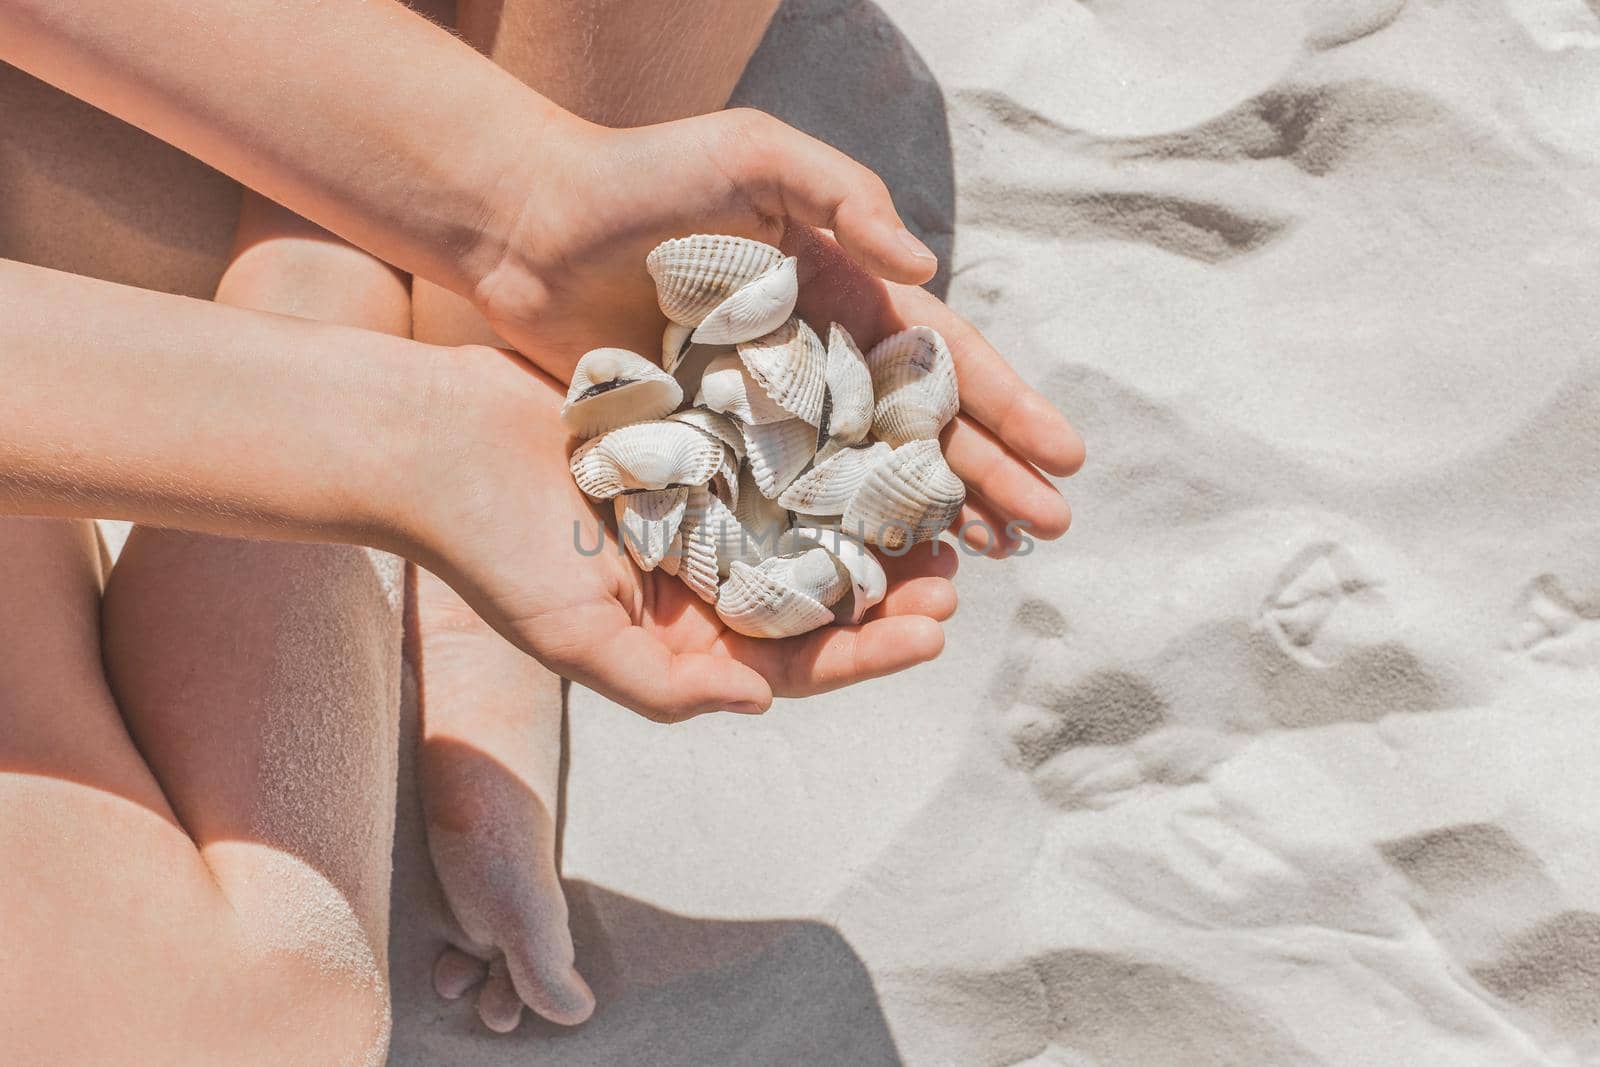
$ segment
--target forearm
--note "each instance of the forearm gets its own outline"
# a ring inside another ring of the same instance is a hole
[[[405,551],[405,523],[395,504],[417,498],[408,480],[417,473],[431,385],[429,347],[369,332],[231,308],[0,261],[0,513],[120,518],[222,534],[367,543]]]
[[[550,123],[575,121],[451,35],[392,0],[214,0],[201,4],[169,0],[0,0],[0,57],[166,140],[381,257],[465,294],[495,265],[530,184],[534,154]]]

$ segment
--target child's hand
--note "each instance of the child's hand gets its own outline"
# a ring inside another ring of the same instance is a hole
[[[1070,424],[958,315],[918,286],[934,274],[935,259],[904,229],[880,178],[837,151],[759,112],[737,110],[633,130],[607,130],[572,121],[541,142],[539,173],[497,269],[477,287],[478,304],[502,337],[549,374],[564,383],[581,354],[595,347],[618,346],[649,354],[658,352],[663,325],[644,260],[657,242],[693,232],[730,233],[778,243],[801,260],[802,312],[825,337],[829,320],[842,321],[863,346],[909,325],[932,325],[949,340],[960,378],[963,417],[950,425],[944,443],[948,460],[971,490],[962,521],[985,520],[966,537],[974,547],[1000,554],[1013,542],[1003,535],[1009,522],[1024,521],[1032,538],[1053,539],[1065,531],[1071,514],[1057,492],[1038,472],[1068,476],[1083,463],[1083,443]]]
[[[421,562],[451,583],[486,622],[553,670],[657,721],[675,721],[718,709],[758,712],[776,695],[801,696],[898,671],[935,657],[944,646],[940,621],[954,613],[955,550],[926,544],[887,564],[889,594],[861,626],[831,627],[784,641],[750,639],[727,630],[713,610],[677,579],[656,571],[642,574],[609,533],[605,552],[592,554],[602,519],[572,481],[568,466],[569,440],[557,414],[564,392],[553,380],[508,353],[477,347],[439,350],[443,380],[430,404],[420,509],[405,522]]]

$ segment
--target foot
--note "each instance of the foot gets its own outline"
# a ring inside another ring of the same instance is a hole
[[[442,996],[455,1000],[481,984],[476,1002],[482,1022],[495,1032],[509,1032],[519,1024],[524,1004],[551,1022],[572,1026],[589,1018],[595,997],[575,968],[567,907],[557,868],[555,806],[561,738],[561,681],[487,627],[445,584],[419,568],[417,597],[423,731],[418,767],[431,856],[457,927],[433,971],[435,987]]]

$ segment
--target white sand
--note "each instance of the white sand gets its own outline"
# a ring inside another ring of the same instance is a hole
[[[399,844],[395,1064],[1476,1064],[1600,1061],[1600,133],[1600,14],[1581,0],[1187,0],[883,0],[907,47],[861,3],[821,0],[791,8],[741,95],[815,129],[885,168],[918,225],[952,254],[950,299],[1084,427],[1092,463],[1069,487],[1078,522],[1067,541],[1006,565],[967,560],[945,658],[911,675],[741,719],[659,729],[581,692],[576,698],[565,862],[578,895],[580,961],[602,997],[600,1015],[570,1036],[528,1023],[508,1039],[482,1033],[467,1002],[443,1006],[426,986],[435,945],[420,845]]]

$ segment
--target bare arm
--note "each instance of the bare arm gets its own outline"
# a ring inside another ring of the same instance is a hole
[[[428,390],[427,369],[439,361],[417,355],[441,350],[399,338],[160,294],[0,260],[0,512],[82,517],[111,516],[216,533],[396,545],[402,523],[390,513],[393,501],[407,498]]]

